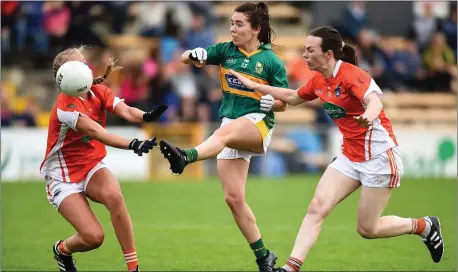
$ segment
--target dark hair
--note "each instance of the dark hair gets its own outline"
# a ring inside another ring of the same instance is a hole
[[[54,59],[53,64],[53,74],[54,78],[56,78],[59,68],[66,62],[68,57],[75,52],[78,51],[82,53],[85,47],[86,46],[81,46],[78,48],[70,48],[58,53]],[[119,70],[123,67],[115,66],[113,65],[118,61],[111,58],[110,58],[108,63],[105,69],[105,72],[103,76],[99,76],[93,79],[93,81],[92,85],[95,85],[103,83],[110,73],[117,70]]]
[[[251,3],[246,3],[238,7],[233,11],[243,13],[247,16],[252,28],[256,28],[260,26],[261,29],[258,35],[258,39],[261,43],[266,44],[271,44],[272,40],[272,36],[275,36],[275,32],[271,28],[269,22],[271,18],[269,14],[269,10],[267,4],[263,2],[259,2],[255,4]]]
[[[332,51],[336,60],[341,60],[350,63],[354,65],[358,65],[358,61],[355,47],[347,43],[344,43],[340,34],[337,30],[326,26],[324,26],[311,30],[310,35],[322,38],[321,47],[322,51],[327,53],[328,49]]]

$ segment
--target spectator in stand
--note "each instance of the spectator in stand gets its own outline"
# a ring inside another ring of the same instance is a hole
[[[359,60],[361,68],[365,69],[377,82],[383,81],[383,75],[384,71],[383,68],[383,64],[380,52],[380,48],[377,46],[377,42],[378,38],[374,32],[366,28],[362,28],[358,36],[358,48],[357,46]]]
[[[97,8],[96,4],[91,1],[70,1],[66,3],[69,8],[71,12],[71,17],[70,24],[66,38],[66,47],[76,46],[80,46],[81,44],[94,46],[104,48],[106,47],[106,45],[99,35],[92,30],[92,26],[95,20],[95,16],[94,13]]]
[[[14,29],[15,21],[17,20],[17,16],[19,9],[19,5],[18,1],[1,1],[1,18],[2,16],[1,25],[1,53],[10,51],[11,43],[12,29]]]
[[[423,60],[425,67],[428,73],[429,80],[429,89],[437,91],[451,91],[451,82],[454,76],[456,78],[456,60],[452,50],[446,43],[445,37],[443,33],[438,32],[433,35],[432,40],[430,44],[425,50],[423,54]]]
[[[382,68],[383,72],[377,79],[380,81],[376,81],[381,89],[386,88],[395,91],[400,87],[400,83],[396,80],[394,72],[395,72],[394,67],[394,58],[396,53],[396,49],[390,40],[386,38],[382,38],[378,40],[380,50],[377,50],[377,53],[375,54],[376,62],[379,62]]]
[[[2,127],[36,127],[35,116],[39,111],[39,106],[38,102],[34,99],[28,99],[26,109],[23,113],[16,113],[11,109],[10,100],[6,92],[3,89],[1,92],[1,123]]]
[[[413,31],[416,38],[417,43],[421,52],[428,45],[431,40],[431,38],[434,33],[438,28],[438,24],[437,20],[434,16],[431,3],[424,3],[424,14],[414,19],[413,26]]]
[[[181,121],[197,121],[196,101],[197,93],[196,79],[192,72],[189,65],[183,64],[181,61],[181,54],[179,53],[185,51],[179,48],[174,53],[170,62],[165,66],[165,72],[171,83],[173,94],[178,101],[173,101],[174,106],[177,106],[177,113]]]
[[[129,64],[123,69],[123,73],[124,77],[120,85],[120,90],[119,94],[120,98],[125,99],[125,103],[131,106],[141,109],[146,109],[147,89],[147,77],[144,75],[142,63],[138,60],[134,59],[130,59],[125,62]]]
[[[440,26],[440,30],[444,33],[446,37],[447,43],[454,53],[456,59],[457,55],[457,7],[455,2],[455,5],[451,7],[450,13],[449,17],[445,20],[441,22]]]
[[[58,1],[54,2],[50,1],[44,3],[43,9],[44,13],[43,24],[44,29],[50,37],[52,46],[58,50],[63,49],[66,45],[66,36],[70,25],[71,15],[70,10],[63,1]]]
[[[426,74],[422,66],[422,61],[420,53],[415,41],[413,40],[406,40],[404,44],[404,48],[396,53],[394,59],[394,69],[395,77],[401,82],[401,86],[408,89],[413,90],[419,90],[424,89],[424,81]]]
[[[200,47],[205,48],[214,43],[214,34],[211,29],[203,14],[199,13],[194,13],[192,22],[191,27],[185,34],[183,42],[183,47],[188,48],[196,48]],[[205,74],[204,73],[203,69],[193,66],[191,69],[194,74],[199,75]]]
[[[352,42],[356,41],[358,37],[360,30],[368,24],[365,3],[362,1],[352,1],[347,7],[344,12],[343,31],[343,36],[352,40]]]
[[[169,9],[165,14],[165,19],[164,32],[161,36],[160,41],[161,61],[165,64],[169,63],[172,60],[174,53],[180,46],[182,34],[182,29],[176,21],[174,14],[175,11],[173,9]]]
[[[205,48],[214,43],[214,35],[212,31],[206,22],[205,17],[199,13],[195,13],[192,20],[191,27],[186,33],[184,39],[183,43],[184,47],[189,48],[195,48],[200,47]]]
[[[161,36],[164,32],[164,28],[166,15],[167,12],[172,11],[173,19],[176,23],[181,29],[189,29],[189,23],[192,19],[192,14],[188,3],[184,2],[166,2],[146,1],[140,3],[139,12],[136,22],[140,30],[140,35],[144,36],[153,37],[157,37]]]

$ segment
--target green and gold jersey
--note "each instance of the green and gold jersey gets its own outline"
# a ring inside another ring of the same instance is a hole
[[[262,113],[266,114],[266,124],[269,129],[273,128],[275,121],[274,113],[271,111],[266,113],[260,110],[259,100],[264,94],[256,90],[249,89],[242,84],[236,77],[229,73],[229,69],[236,71],[256,82],[277,87],[289,88],[285,69],[283,63],[272,50],[270,44],[263,44],[255,51],[248,53],[231,42],[225,42],[209,46],[207,49],[207,65],[220,65],[220,73],[221,85],[223,93],[222,105],[219,111],[220,118],[226,117],[231,119],[235,119],[250,113]]]

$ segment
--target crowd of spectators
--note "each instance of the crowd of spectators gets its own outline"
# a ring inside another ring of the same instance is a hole
[[[205,47],[216,42],[217,38],[212,27],[217,21],[212,13],[213,2],[140,2],[134,7],[131,1],[96,2],[90,1],[53,1],[35,2],[1,1],[1,45],[3,64],[13,66],[23,58],[31,60],[33,67],[28,69],[43,68],[50,69],[50,63],[57,52],[71,46],[89,45],[85,52],[89,65],[96,73],[100,74],[107,59],[114,54],[123,68],[118,77],[110,78],[106,83],[129,104],[146,110],[162,103],[168,104],[170,108],[161,122],[189,121],[209,122],[218,121],[218,110],[222,99],[218,68],[213,66],[200,69],[180,63],[179,57],[182,51],[189,48]],[[347,41],[357,45],[360,65],[370,73],[382,88],[393,92],[408,91],[456,91],[456,81],[457,33],[457,14],[456,3],[452,5],[447,19],[436,19],[428,8],[423,15],[416,18],[400,44],[391,39],[378,35],[377,31],[371,26],[366,14],[364,1],[351,2],[344,12],[339,29]],[[21,125],[34,126],[36,113],[40,107],[34,98],[29,99],[23,111],[15,113],[2,81],[2,126]],[[159,45],[145,53],[128,50],[122,53],[114,51],[103,37],[112,34],[128,34],[157,39]],[[298,87],[309,79],[310,74],[301,57],[302,52],[297,51],[285,62],[291,87]],[[110,124],[124,125],[119,119],[111,119]]]

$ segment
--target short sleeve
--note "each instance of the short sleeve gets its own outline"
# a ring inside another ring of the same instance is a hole
[[[345,78],[346,88],[352,91],[352,92],[360,101],[364,102],[365,99],[370,93],[375,92],[380,96],[383,94],[380,88],[376,83],[372,77],[365,71],[355,66],[347,71]]]
[[[313,86],[313,78],[312,78],[304,85],[300,87],[297,91],[299,97],[305,101],[310,101],[314,100],[319,97],[314,93]]]
[[[272,69],[271,73],[269,75],[270,78],[269,83],[271,86],[284,88],[288,88],[288,81],[286,73],[286,70],[282,62],[275,62]]]
[[[64,124],[76,131],[76,126],[78,119],[80,115],[85,116],[85,111],[84,107],[81,102],[76,99],[72,100],[64,101],[58,104],[56,111],[57,111],[57,116],[59,121]]]
[[[206,48],[207,53],[207,57],[206,64],[209,65],[220,65],[223,61],[226,55],[227,47],[228,47],[228,43],[219,43],[217,44],[211,45]]]
[[[124,101],[124,99],[121,99],[115,95],[115,93],[109,88],[103,85],[101,85],[103,89],[101,90],[102,96],[103,102],[102,100],[103,109],[108,111],[114,114],[114,110],[117,104]]]

